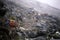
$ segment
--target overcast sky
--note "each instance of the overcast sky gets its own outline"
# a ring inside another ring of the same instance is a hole
[[[47,4],[48,4],[52,6],[60,9],[60,0],[36,0]]]

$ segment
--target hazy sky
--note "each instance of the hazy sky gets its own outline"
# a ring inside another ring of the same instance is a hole
[[[36,0],[47,4],[48,4],[52,6],[60,9],[60,0]]]

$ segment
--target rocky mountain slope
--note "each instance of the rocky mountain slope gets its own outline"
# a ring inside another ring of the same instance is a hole
[[[23,39],[18,39],[21,40],[49,40],[49,38],[53,40],[55,38],[60,38],[60,26],[59,28],[60,24],[60,15],[59,17],[60,13],[60,9],[57,9],[50,6],[49,5],[37,2],[36,1],[31,3],[29,1],[25,2],[24,0],[20,0],[20,4],[18,1],[19,0],[3,0],[6,5],[5,4],[6,8],[10,9],[9,10],[6,15],[8,18],[12,18],[16,20],[19,24],[19,26],[20,32],[18,32],[19,36]],[[58,34],[59,36],[54,35],[58,32]],[[29,3],[29,4],[28,5],[28,3]]]

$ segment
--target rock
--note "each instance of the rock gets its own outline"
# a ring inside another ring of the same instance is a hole
[[[46,38],[41,36],[42,37],[32,38],[25,38],[25,40],[46,40]]]

